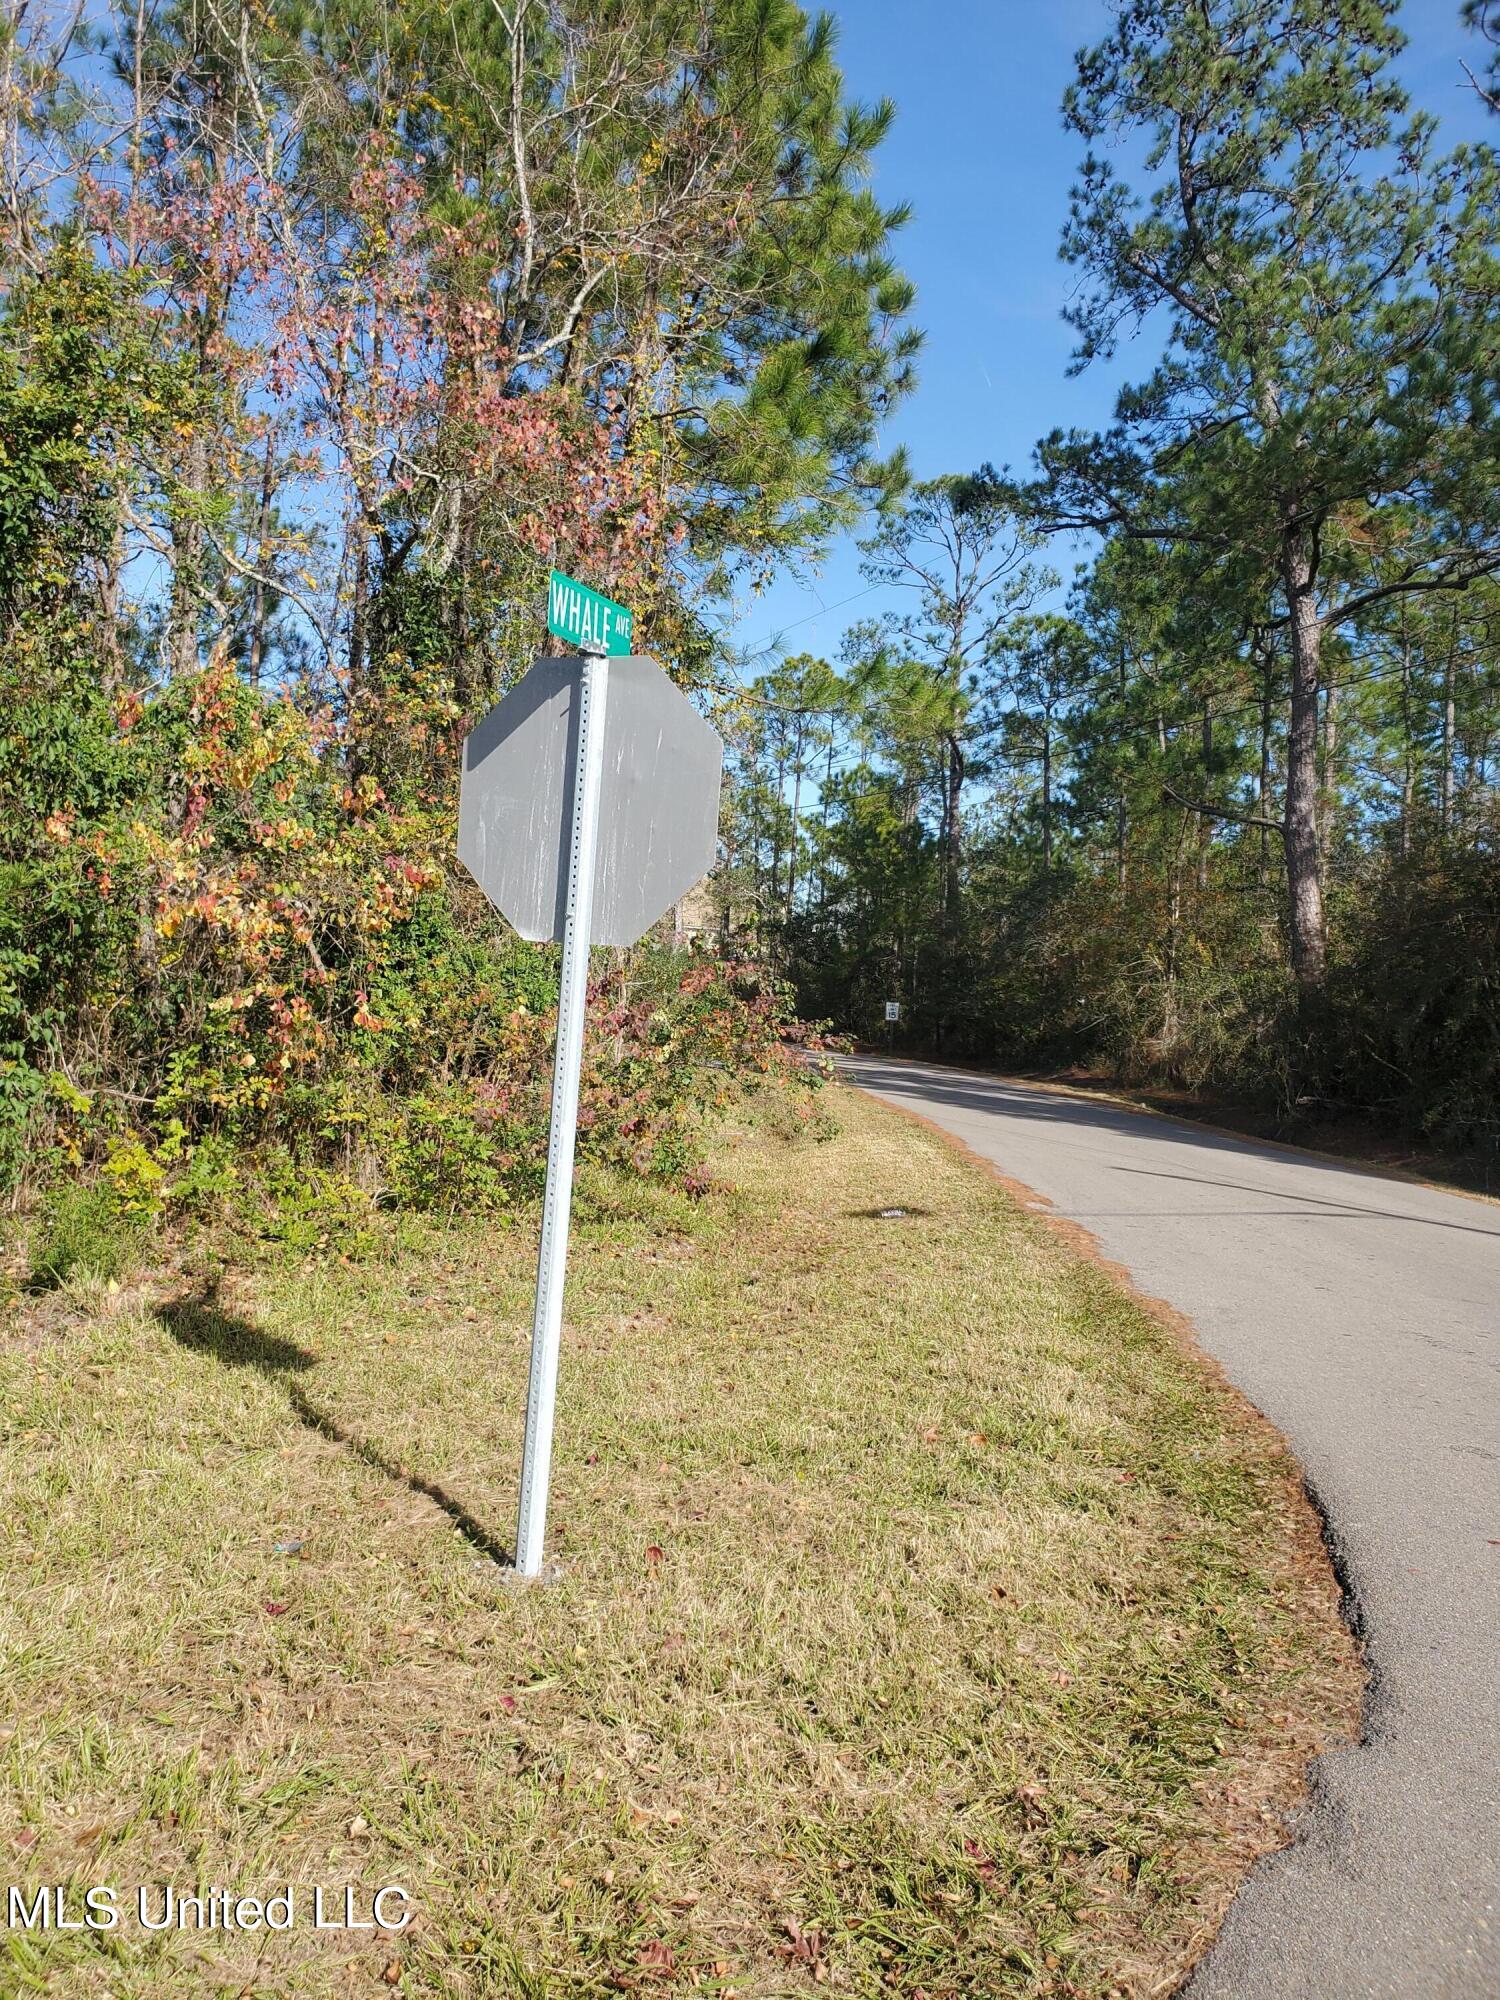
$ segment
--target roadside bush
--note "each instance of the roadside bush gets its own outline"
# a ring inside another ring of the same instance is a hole
[[[1474,1153],[1493,1171],[1500,1172],[1500,850],[1491,842],[1419,844],[1411,853],[1369,864],[1351,881],[1341,898],[1322,1065],[1330,1097],[1377,1109],[1394,1124],[1443,1148]]]
[[[394,1109],[380,1157],[387,1186],[400,1205],[419,1211],[472,1211],[493,1206],[507,1195],[506,1168],[511,1159],[494,1127],[484,1129],[473,1095],[458,1086],[439,1096],[413,1096]]]
[[[370,1192],[340,1172],[298,1161],[281,1152],[268,1161],[264,1173],[265,1194],[269,1197],[260,1233],[296,1256],[343,1255],[355,1261],[371,1253],[377,1242],[375,1202]]]
[[[350,781],[313,716],[244,685],[224,658],[150,696],[122,691],[98,737],[109,778],[69,794],[60,774],[47,779],[44,816],[24,810],[30,737],[0,741],[0,797],[18,808],[0,827],[0,1173],[37,1195],[62,1177],[95,1184],[88,1200],[51,1211],[41,1239],[51,1269],[118,1260],[121,1243],[166,1219],[205,1214],[265,1181],[274,1214],[269,1233],[300,1252],[364,1241],[376,1202],[434,1214],[499,1208],[539,1190],[545,1157],[558,953],[511,938],[453,861],[450,808],[394,809],[368,776]],[[694,1174],[708,1117],[766,1084],[804,1094],[817,1083],[782,1051],[793,1020],[789,994],[756,968],[646,947],[596,967],[580,1118],[581,1157],[659,1182],[686,1185]]]

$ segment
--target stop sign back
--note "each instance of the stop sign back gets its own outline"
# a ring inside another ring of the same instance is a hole
[[[715,854],[722,759],[722,740],[652,658],[635,654],[610,660],[589,935],[592,944],[632,944],[710,870]],[[563,938],[583,664],[579,658],[541,658],[511,692],[474,727],[463,748],[457,853],[491,901],[523,937],[536,942]]]

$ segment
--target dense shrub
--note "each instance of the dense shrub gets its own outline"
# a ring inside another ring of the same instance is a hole
[[[451,858],[452,816],[442,800],[395,807],[369,775],[351,780],[324,718],[250,688],[223,659],[154,693],[121,692],[93,729],[74,784],[36,751],[48,728],[45,703],[13,705],[0,771],[0,1169],[7,1185],[42,1192],[63,1179],[88,1183],[87,1213],[51,1198],[47,1268],[59,1274],[80,1261],[80,1243],[209,1206],[258,1178],[279,1200],[285,1238],[302,1249],[348,1235],[373,1202],[438,1211],[491,1209],[535,1192],[545,1159],[558,954],[512,938]],[[583,1155],[630,1172],[685,1184],[697,1164],[706,1114],[771,1076],[805,1089],[809,1077],[782,1054],[789,1000],[755,968],[650,948],[597,963],[580,1122]]]
[[[1475,1153],[1494,1173],[1500,1173],[1500,850],[1493,845],[1426,842],[1407,854],[1373,861],[1346,887],[1328,1005],[1328,1031],[1320,1063],[1330,1094],[1355,1105],[1376,1107],[1401,1126],[1442,1147]]]

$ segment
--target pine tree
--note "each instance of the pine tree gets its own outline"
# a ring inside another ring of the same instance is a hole
[[[1065,115],[1091,146],[1125,129],[1147,140],[1143,196],[1092,150],[1075,189],[1062,252],[1085,272],[1086,290],[1070,315],[1080,335],[1076,366],[1113,353],[1120,328],[1165,315],[1168,352],[1147,381],[1120,393],[1114,427],[1102,436],[1052,434],[1041,448],[1049,520],[1199,551],[1237,579],[1249,622],[1276,623],[1287,632],[1291,685],[1283,823],[1292,965],[1304,989],[1321,987],[1327,963],[1319,816],[1319,701],[1326,638],[1393,596],[1462,588],[1500,565],[1500,518],[1494,493],[1496,318],[1475,304],[1492,296],[1498,182],[1492,153],[1481,147],[1437,157],[1430,117],[1412,116],[1390,66],[1403,40],[1382,0],[1214,0],[1186,9],[1165,0],[1122,0],[1111,36],[1081,56]]]

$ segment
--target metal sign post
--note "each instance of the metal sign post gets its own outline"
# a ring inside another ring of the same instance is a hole
[[[590,945],[632,945],[713,866],[723,745],[709,724],[649,656],[629,654],[633,620],[629,610],[559,572],[553,572],[548,603],[548,628],[579,648],[576,657],[545,656],[469,733],[463,748],[457,853],[492,903],[526,939],[563,943],[546,1180],[525,1425],[516,1560],[517,1574],[532,1579],[542,1572],[558,1373]]]
[[[535,1577],[542,1569],[553,1435],[585,1015],[608,684],[608,658],[600,653],[583,655],[576,768],[566,894],[559,1003],[542,1230],[537,1274],[515,1563],[521,1576]]]

